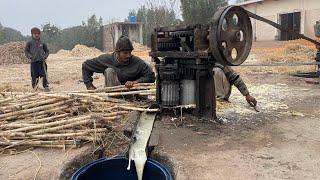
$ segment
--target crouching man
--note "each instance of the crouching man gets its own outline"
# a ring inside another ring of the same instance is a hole
[[[132,87],[138,83],[153,83],[155,80],[155,75],[153,71],[149,65],[141,59],[131,54],[133,49],[134,49],[131,42],[127,36],[121,36],[118,40],[116,44],[116,48],[114,53],[110,54],[105,54],[93,59],[86,60],[82,65],[82,72],[83,80],[85,85],[88,90],[93,90],[97,88],[92,84],[93,80],[92,77],[93,73],[103,73],[105,77],[105,86],[107,87],[120,85],[124,85],[128,88]]]
[[[250,95],[249,91],[246,85],[242,79],[231,67],[227,66],[223,66],[217,63],[213,69],[214,75],[215,87],[217,99],[228,101],[231,94],[232,86],[233,85],[237,87],[237,88],[240,92],[245,98],[248,103],[252,106],[256,106],[257,105],[257,101],[254,97]]]

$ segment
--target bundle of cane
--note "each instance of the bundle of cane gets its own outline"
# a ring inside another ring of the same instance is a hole
[[[131,111],[144,111],[155,112],[159,110],[155,109],[148,109],[148,100],[146,97],[143,101],[132,98],[124,98],[128,96],[151,96],[155,94],[155,88],[154,84],[139,84],[139,85],[129,89],[124,86],[109,87],[92,91],[60,92],[43,93],[39,92],[30,93],[14,92],[2,92],[0,96],[0,151],[20,147],[48,147],[55,148],[78,147],[88,142],[93,142],[93,144],[106,144],[103,139],[107,136],[122,134],[122,128],[125,124],[124,120],[127,114]]]

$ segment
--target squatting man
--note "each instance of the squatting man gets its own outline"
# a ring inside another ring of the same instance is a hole
[[[116,43],[115,52],[111,54],[105,54],[93,59],[86,60],[82,65],[82,72],[83,80],[85,85],[88,90],[93,90],[97,88],[92,84],[93,80],[92,77],[93,73],[103,73],[105,77],[105,86],[107,87],[121,85],[125,85],[128,89],[139,83],[153,83],[155,80],[155,75],[152,69],[148,64],[138,57],[132,55],[133,46],[129,38],[125,36],[121,36]]]

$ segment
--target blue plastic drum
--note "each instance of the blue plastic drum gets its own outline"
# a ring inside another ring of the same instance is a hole
[[[71,179],[74,180],[136,180],[137,178],[135,167],[132,161],[130,171],[127,171],[128,159],[122,156],[109,159],[103,158],[90,163],[81,168],[75,173],[73,175]],[[143,180],[173,180],[173,179],[169,171],[161,164],[153,160],[148,159],[145,166],[144,171]]]

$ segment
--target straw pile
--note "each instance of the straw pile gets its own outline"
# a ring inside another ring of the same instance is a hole
[[[102,54],[102,52],[100,50],[93,47],[86,47],[88,46],[78,44],[71,50],[66,50],[62,49],[60,50],[55,54],[52,56],[59,57],[92,57],[96,57]]]
[[[2,92],[0,100],[0,152],[17,147],[38,147],[61,148],[77,148],[85,143],[92,142],[95,144],[106,145],[105,139],[116,136],[122,137],[122,128],[125,124],[124,117],[131,111],[145,111],[156,112],[158,109],[147,109],[147,103],[127,100],[120,98],[126,95],[152,95],[155,93],[154,84],[141,84],[130,89],[128,89],[123,86],[110,87],[98,90],[92,91],[64,92],[56,93],[30,93],[8,92]]]
[[[139,43],[133,42],[134,52],[133,50],[133,55],[141,57],[149,57],[149,53],[150,49],[146,46],[143,45]]]
[[[71,51],[71,56],[76,57],[92,57],[101,55],[102,53],[101,51],[93,47],[88,47],[84,45],[79,45],[79,44],[75,46]]]
[[[135,51],[149,51],[150,49],[146,46],[142,44],[134,42],[132,43]]]
[[[15,64],[29,63],[29,61],[26,57],[24,52],[25,46],[25,42],[13,42],[1,45],[0,46],[0,65]]]
[[[311,43],[305,40],[298,39],[300,40],[295,40],[289,41],[282,46],[281,47],[273,48],[257,48],[254,50],[254,54],[259,54],[260,57],[263,62],[271,63],[274,62],[304,62],[308,61],[313,60],[315,56],[317,51],[314,44]]]
[[[65,57],[71,56],[70,53],[70,52],[71,51],[62,49],[58,51],[55,55],[62,56],[67,56]]]

